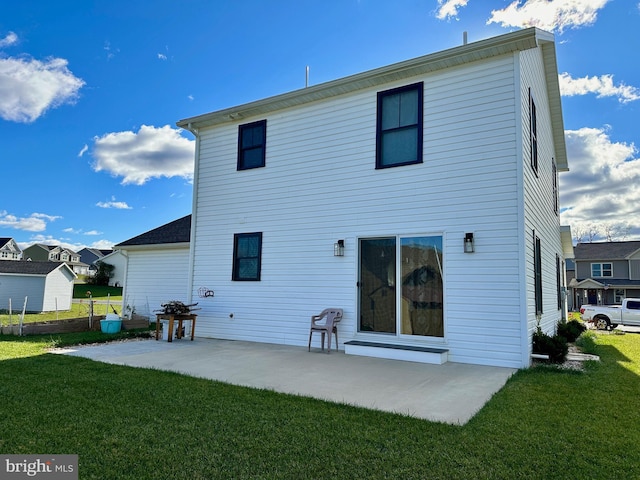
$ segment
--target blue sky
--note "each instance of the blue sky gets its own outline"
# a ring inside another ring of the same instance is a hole
[[[23,249],[35,242],[61,245],[77,250],[86,247],[106,248],[191,212],[194,136],[174,126],[181,119],[305,87],[305,68],[309,66],[312,85],[460,45],[466,30],[469,43],[533,25],[555,33],[570,170],[560,176],[562,223],[571,225],[575,237],[620,240],[640,239],[640,177],[638,111],[640,104],[640,0],[318,0],[242,1],[222,0],[30,1],[0,3],[0,153],[2,186],[0,190],[0,237],[13,237]]]

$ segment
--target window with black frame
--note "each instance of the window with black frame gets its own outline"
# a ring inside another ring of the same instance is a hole
[[[376,168],[383,168],[422,163],[423,127],[423,82],[414,84],[378,93],[377,102],[377,125]]]
[[[536,314],[543,314],[543,298],[542,275],[542,260],[541,243],[540,238],[536,235],[534,230],[533,236],[534,244],[534,277],[535,299]]]
[[[538,143],[537,120],[537,111],[534,99],[530,88],[529,90],[529,109],[530,143],[530,159],[531,167],[538,176]]]
[[[234,234],[233,268],[232,280],[237,281],[259,281],[261,274],[261,259],[262,231],[255,233],[250,233]]]
[[[243,170],[257,168],[265,166],[266,147],[266,120],[259,121],[239,126],[238,143],[238,153],[237,170]]]

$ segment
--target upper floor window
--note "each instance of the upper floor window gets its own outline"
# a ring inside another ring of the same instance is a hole
[[[591,277],[613,277],[612,268],[612,263],[591,263]]]
[[[423,123],[423,82],[414,84],[378,93],[377,100],[376,168],[384,168],[418,163],[422,163]]]
[[[261,254],[262,232],[252,233],[234,234],[234,241],[233,264],[232,280],[239,281],[259,281],[261,273]]]
[[[259,121],[239,126],[238,145],[238,158],[237,169],[242,170],[256,168],[265,166],[266,134],[266,120]]]
[[[538,174],[538,150],[537,127],[537,120],[536,107],[533,96],[529,88],[529,109],[530,143],[530,156],[531,166],[535,173]]]

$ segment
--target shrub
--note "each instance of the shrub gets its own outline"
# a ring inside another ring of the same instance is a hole
[[[552,337],[542,331],[539,326],[533,336],[533,353],[545,354],[549,356],[549,360],[554,363],[563,363],[568,352],[568,347],[566,338],[557,334]]]
[[[565,323],[562,322],[558,324],[557,334],[565,338],[568,343],[575,342],[578,337],[587,329],[584,324],[576,320],[572,320]]]
[[[596,334],[591,331],[584,331],[576,340],[576,345],[581,349],[583,353],[592,354],[597,354]]]

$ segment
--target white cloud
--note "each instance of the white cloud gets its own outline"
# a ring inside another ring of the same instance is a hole
[[[443,19],[447,19],[452,17],[455,18],[457,17],[459,8],[467,6],[468,0],[438,0],[439,7],[436,12],[436,18],[443,20]]]
[[[11,46],[17,43],[18,39],[18,37],[16,33],[10,31],[6,36],[5,38],[0,39],[0,48]]]
[[[97,201],[96,206],[107,209],[109,208],[122,209],[133,209],[126,202],[118,201],[117,202],[113,196],[112,200],[107,202],[98,202]]]
[[[560,174],[561,212],[562,223],[571,225],[573,229],[584,229],[587,225],[605,226],[622,231],[630,225],[635,226],[629,234],[640,239],[640,213],[636,207],[640,202],[640,159],[636,158],[638,152],[634,144],[612,142],[607,128],[583,128],[578,130],[566,131],[567,151],[571,172]]]
[[[106,171],[117,177],[123,177],[121,184],[133,184],[142,185],[152,178],[170,177],[182,177],[191,181],[193,176],[195,142],[181,136],[180,131],[167,125],[159,128],[143,125],[138,132],[129,131],[110,133],[95,138],[92,156],[96,159],[93,167],[95,171]]]
[[[37,232],[44,231],[46,228],[48,222],[52,222],[63,217],[37,213],[33,213],[29,216],[20,218],[5,211],[0,211],[0,226],[11,228],[18,230]]]
[[[567,28],[575,29],[584,26],[589,26],[595,23],[598,12],[611,0],[524,0],[526,1],[516,0],[503,9],[491,11],[491,16],[487,23],[497,23],[504,27],[529,27],[534,26],[549,31],[557,31],[561,33]]]
[[[613,75],[606,75],[589,77],[589,76],[574,79],[566,72],[559,75],[560,87],[561,95],[566,96],[585,95],[591,93],[596,94],[598,98],[607,97],[617,97],[620,103],[626,103],[640,99],[640,89],[620,83],[614,86],[613,79]]]
[[[89,145],[85,144],[78,154],[78,157],[82,157],[88,150],[88,146]]]
[[[94,236],[101,235],[104,233],[96,230],[92,230],[90,231],[84,232],[84,235],[90,236]]]
[[[18,242],[19,247],[23,250],[36,243],[42,244],[59,246],[77,252],[85,248],[108,249],[112,249],[115,242],[103,239],[94,242],[90,244],[76,243],[69,243],[68,239],[62,238],[56,238],[52,236],[38,235],[33,235],[28,242]]]
[[[110,60],[114,58],[116,54],[116,53],[120,53],[120,49],[117,48],[113,50],[109,41],[105,41],[103,49],[107,52],[107,59]]]
[[[74,103],[78,96],[78,92],[85,82],[73,75],[67,67],[67,60],[60,58],[51,58],[43,61],[27,58],[10,58],[0,58],[0,117],[6,120],[27,123],[33,122],[48,110],[69,103]]]
[[[161,53],[158,53],[157,56],[158,59],[165,61],[167,60],[167,56]]]

